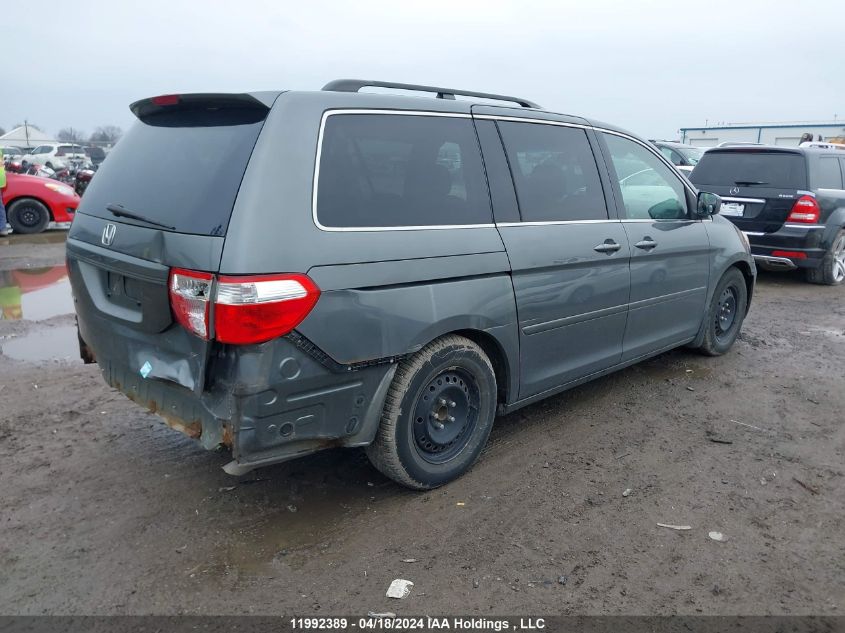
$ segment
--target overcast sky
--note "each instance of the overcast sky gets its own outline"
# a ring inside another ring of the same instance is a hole
[[[66,125],[88,132],[103,124],[132,125],[127,105],[137,98],[173,92],[317,89],[332,78],[351,77],[429,84],[518,95],[535,101],[550,110],[589,117],[616,124],[647,137],[675,138],[679,127],[724,122],[822,120],[845,119],[845,71],[841,43],[845,6],[843,0],[770,1],[652,1],[477,2],[450,0],[353,2],[232,0],[141,0],[134,2],[83,0],[51,3],[3,0],[0,15],[4,55],[0,77],[0,126],[7,129],[26,118],[53,134]]]

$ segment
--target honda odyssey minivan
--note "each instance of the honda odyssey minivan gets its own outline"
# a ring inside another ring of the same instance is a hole
[[[497,416],[678,346],[691,346],[713,356],[727,352],[737,337],[752,296],[756,272],[745,236],[719,214],[719,196],[695,190],[650,143],[611,125],[546,111],[523,98],[413,85],[339,79],[320,91],[164,95],[131,104],[137,121],[110,154],[85,195],[66,243],[83,356],[98,362],[107,383],[212,450],[222,447],[233,455],[225,470],[234,475],[331,447],[364,447],[376,468],[405,486],[424,490],[444,484],[467,470],[480,454]],[[404,89],[403,96],[358,92],[366,86]]]

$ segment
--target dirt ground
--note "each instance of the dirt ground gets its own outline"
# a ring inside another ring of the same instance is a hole
[[[404,491],[375,472],[361,451],[333,451],[233,478],[222,472],[227,456],[206,451],[105,385],[97,369],[74,360],[75,336],[67,281],[61,275],[64,256],[61,232],[33,238],[0,239],[0,305],[5,302],[0,334],[0,614],[365,614],[370,611],[404,614],[843,614],[845,597],[845,289],[806,285],[797,274],[762,274],[742,338],[727,356],[711,359],[680,349],[499,419],[481,461],[464,478],[431,493]],[[415,582],[410,596],[401,601],[384,597],[395,577]],[[689,532],[657,527],[657,523],[690,525]],[[711,541],[709,531],[723,532],[726,542]]]

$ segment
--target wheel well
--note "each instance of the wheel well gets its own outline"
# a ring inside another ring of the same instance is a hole
[[[46,207],[48,212],[48,216],[50,221],[56,221],[53,215],[53,211],[50,204],[44,200],[38,198],[34,196],[28,195],[21,195],[11,200],[5,205],[8,212],[12,205],[19,201],[24,200],[32,200],[38,202]]]
[[[452,333],[468,338],[481,347],[490,360],[493,367],[497,385],[497,400],[499,404],[504,404],[508,402],[510,370],[505,353],[496,339],[490,335],[482,331],[476,330],[460,330]]]
[[[746,315],[750,307],[753,291],[753,280],[754,278],[750,266],[747,262],[740,261],[733,264],[734,267],[740,270],[744,277],[747,290],[747,300]]]

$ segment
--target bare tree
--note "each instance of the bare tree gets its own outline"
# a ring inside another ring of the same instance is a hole
[[[2,136],[6,134],[6,130],[2,127],[0,127],[0,136]]]
[[[57,135],[57,140],[64,142],[78,143],[84,140],[84,133],[78,129],[72,127],[68,127],[60,130]]]
[[[122,130],[120,127],[112,125],[103,126],[97,127],[90,137],[90,142],[106,143],[113,144],[122,136]]]

